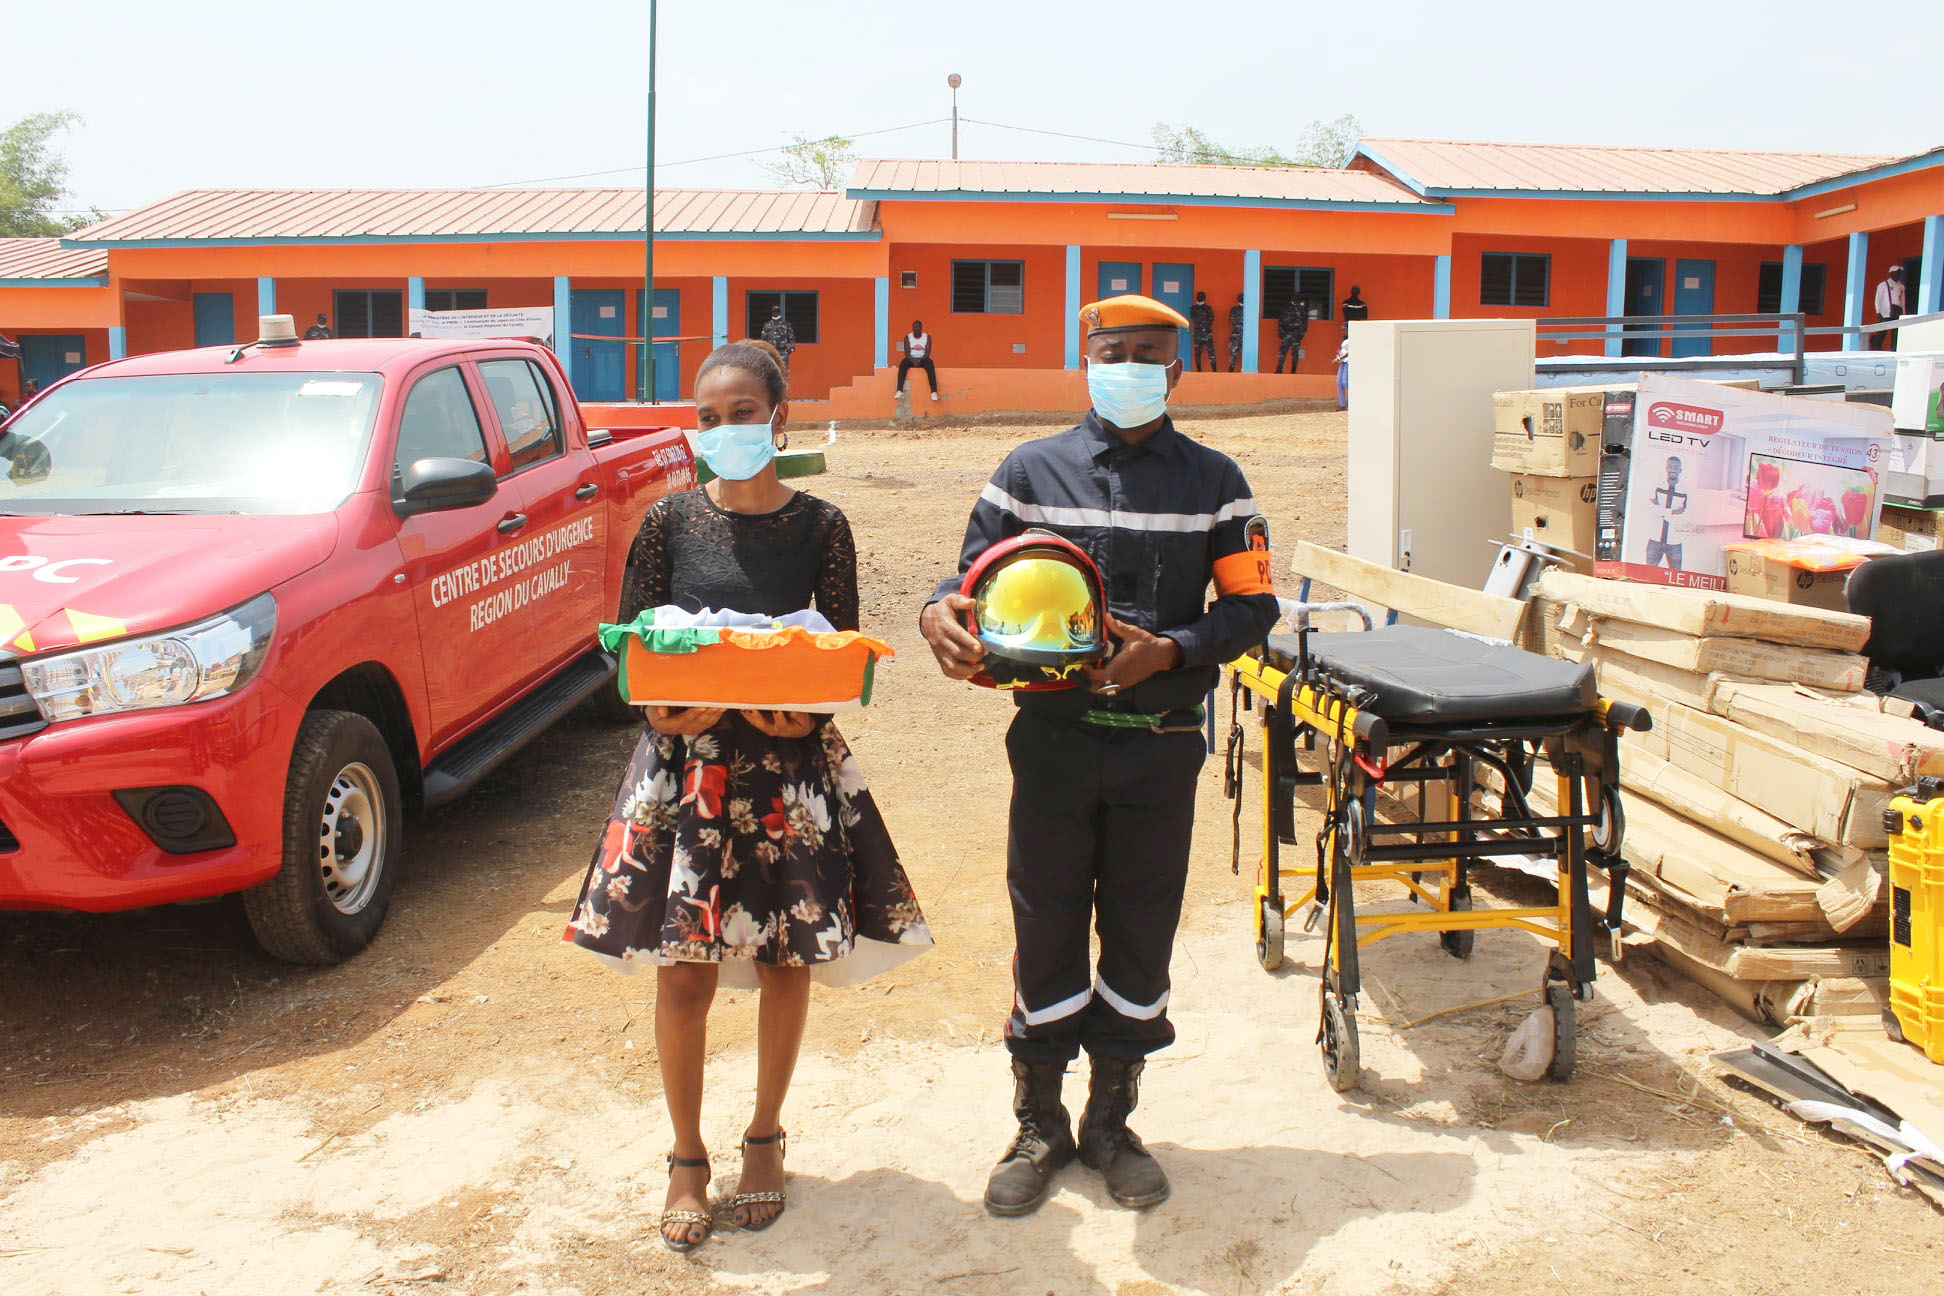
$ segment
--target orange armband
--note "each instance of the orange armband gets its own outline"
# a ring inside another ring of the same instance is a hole
[[[1216,559],[1213,565],[1213,576],[1218,596],[1274,594],[1271,553],[1265,548],[1247,550]]]

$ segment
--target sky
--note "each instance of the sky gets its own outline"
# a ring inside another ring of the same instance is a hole
[[[1938,0],[1886,0],[1866,5],[1769,0],[1506,3],[1263,0],[993,0],[915,5],[876,0],[661,0],[656,65],[658,183],[664,187],[774,187],[747,152],[832,133],[855,137],[860,157],[949,157],[950,73],[960,73],[961,158],[1148,162],[1155,123],[1192,124],[1226,147],[1293,146],[1307,122],[1354,113],[1369,136],[1907,154],[1944,145],[1944,30]],[[11,4],[1,30],[0,123],[40,110],[75,109],[85,120],[58,141],[70,164],[70,206],[121,211],[189,187],[442,187],[519,183],[632,186],[641,183],[649,70],[647,0],[268,3],[63,3]]]

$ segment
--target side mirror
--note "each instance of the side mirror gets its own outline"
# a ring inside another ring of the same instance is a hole
[[[497,481],[491,465],[471,460],[449,457],[429,457],[413,461],[403,474],[394,503],[395,511],[402,517],[420,513],[468,508],[491,501],[497,493]]]

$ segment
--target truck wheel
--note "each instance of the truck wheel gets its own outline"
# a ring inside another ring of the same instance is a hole
[[[361,951],[373,939],[387,912],[403,850],[403,828],[398,781],[390,751],[378,729],[367,718],[352,712],[319,709],[306,716],[297,736],[285,791],[282,866],[274,877],[243,894],[246,913],[258,942],[270,955],[291,963],[322,965],[338,963]]]

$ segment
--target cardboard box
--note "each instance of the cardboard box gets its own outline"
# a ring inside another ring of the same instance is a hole
[[[1933,508],[1944,506],[1944,438],[1936,434],[1903,432],[1899,430],[1893,438],[1884,473],[1884,495],[1886,502],[1917,508]]]
[[[1893,790],[1888,783],[1721,717],[1676,704],[1665,704],[1654,713],[1655,727],[1664,735],[1670,763],[1822,841],[1871,849],[1887,844],[1881,815]]]
[[[1593,624],[1594,638],[1601,646],[1696,674],[1720,673],[1750,678],[1787,681],[1844,692],[1854,692],[1863,688],[1868,662],[1861,655],[1722,636],[1694,636],[1678,631],[1598,617]]]
[[[1593,476],[1569,477],[1515,473],[1511,474],[1512,535],[1592,556],[1596,541],[1597,505],[1597,479]]]
[[[1892,401],[1893,422],[1898,430],[1944,434],[1944,353],[1919,353],[1898,355]]]
[[[1909,785],[1924,775],[1944,776],[1944,734],[1912,718],[1879,710],[1883,699],[1869,693],[1829,696],[1791,685],[1720,680],[1713,688],[1709,709],[1739,724],[1816,755],[1826,757],[1895,786]]]
[[[1850,652],[1860,651],[1870,635],[1869,617],[1789,605],[1738,594],[1662,587],[1589,577],[1548,570],[1537,585],[1538,594],[1562,604],[1574,604],[1591,614],[1698,635],[1721,635]]]
[[[1598,471],[1606,388],[1587,387],[1563,388],[1500,392],[1494,394],[1494,444],[1492,466],[1509,472],[1568,478],[1591,477]]]
[[[1839,562],[1804,561],[1800,555],[1790,552],[1792,541],[1746,541],[1726,546],[1728,592],[1834,611],[1847,611],[1845,589],[1850,573],[1865,560]]]
[[[1877,539],[1902,552],[1923,552],[1937,550],[1944,535],[1944,509],[1926,509],[1901,506],[1886,503],[1880,520]]]
[[[1892,440],[1889,413],[1881,407],[1737,389],[1650,373],[1639,382],[1631,426],[1604,432],[1596,573],[1641,582],[1705,589],[1726,589],[1724,544],[1744,538],[1792,539],[1812,533],[1871,539],[1882,500],[1878,477]]]

